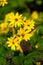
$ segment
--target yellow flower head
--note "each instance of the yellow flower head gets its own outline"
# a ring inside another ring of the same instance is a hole
[[[0,0],[0,6],[5,6],[3,5],[7,4],[9,3],[5,0]]]
[[[16,50],[22,51],[21,50],[20,44],[21,38],[22,37],[14,36],[7,39],[9,40],[6,42],[6,44],[8,47],[12,47],[10,48],[15,51]]]
[[[24,27],[25,31],[27,28],[29,33],[30,32],[32,28],[33,29],[34,29],[35,23],[33,20],[27,19],[29,20],[25,20],[24,23]]]
[[[18,35],[24,35],[28,33],[28,28],[27,30],[23,28],[20,28],[17,32]]]
[[[20,16],[18,12],[17,12],[14,17],[15,25],[16,26],[21,26],[22,22],[22,13]]]
[[[23,39],[27,41],[28,40],[30,40],[30,37],[34,34],[30,33],[29,33],[28,29],[26,30],[22,28],[20,28],[17,33],[18,35],[22,37],[22,41]]]
[[[5,22],[6,20],[9,24],[9,26],[15,27],[13,26],[17,27],[15,26],[21,26],[22,22],[22,13],[20,16],[18,12],[15,14],[12,12],[10,13],[8,13],[5,17]]]
[[[31,16],[32,16],[33,19],[37,19],[38,17],[38,12],[36,11],[34,11]]]

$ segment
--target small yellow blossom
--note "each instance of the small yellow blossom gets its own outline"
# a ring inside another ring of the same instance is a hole
[[[22,13],[20,16],[18,12],[15,14],[12,12],[10,13],[8,13],[5,17],[5,21],[6,21],[10,24],[8,25],[13,27],[16,26],[21,26],[22,22]]]
[[[10,48],[15,51],[16,50],[22,51],[20,50],[22,50],[20,46],[21,37],[15,36],[8,38],[8,42],[7,40],[6,44],[8,47],[12,47]]]
[[[38,17],[38,12],[36,11],[34,11],[31,16],[33,19],[37,19]]]
[[[22,28],[20,28],[17,33],[19,36],[22,36],[22,41],[23,39],[27,41],[28,40],[30,40],[30,37],[34,34],[27,32],[29,31]]]
[[[22,15],[23,14],[19,15],[18,11],[15,15],[14,19],[15,23],[15,26],[21,26],[22,22]]]
[[[19,29],[17,34],[20,35],[24,35],[29,32],[27,31],[26,31],[22,28]]]
[[[8,4],[7,0],[0,0],[0,6],[5,6],[3,5]]]
[[[27,19],[29,20],[25,20],[23,24],[24,24],[23,28],[29,32],[33,29],[34,29],[35,23],[33,20]]]
[[[28,21],[27,19],[25,23],[24,21],[24,26],[29,26],[26,28],[34,29],[35,23],[33,20],[28,19]]]

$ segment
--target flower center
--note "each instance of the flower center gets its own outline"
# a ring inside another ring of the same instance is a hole
[[[11,43],[14,44],[14,42]]]
[[[16,21],[18,21],[17,17],[15,20]]]

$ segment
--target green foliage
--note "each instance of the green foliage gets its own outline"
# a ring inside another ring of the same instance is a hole
[[[19,56],[17,56],[13,57],[12,62],[14,62],[15,65],[23,65],[24,57],[25,56],[21,53],[20,52]]]
[[[43,59],[42,57],[43,56],[38,53],[38,52],[34,51],[36,52],[33,52],[29,54],[25,57],[24,64],[25,65],[31,65],[34,61],[34,64],[36,60],[39,59]]]
[[[0,63],[1,65],[5,65],[6,61],[6,59],[4,57],[0,57]]]

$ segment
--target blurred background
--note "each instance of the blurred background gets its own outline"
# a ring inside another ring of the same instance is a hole
[[[41,18],[43,15],[43,0],[7,0],[8,2],[8,4],[4,6],[5,7],[0,6],[0,19],[4,19],[6,13],[8,13],[12,11],[14,12],[18,12],[24,14],[22,15],[27,16],[27,19],[33,11],[38,11],[36,12],[40,13]]]

